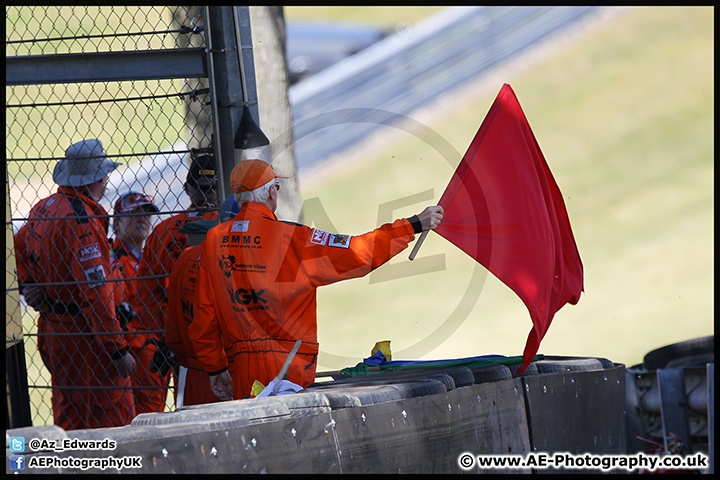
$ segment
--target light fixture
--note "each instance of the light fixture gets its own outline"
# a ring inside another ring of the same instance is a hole
[[[251,159],[259,159],[270,163],[269,144],[270,143],[268,139],[254,120],[247,106],[244,106],[241,120],[234,138],[235,155],[236,164],[242,160]]]

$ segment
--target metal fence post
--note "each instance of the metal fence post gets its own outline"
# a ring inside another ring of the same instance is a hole
[[[6,252],[6,381],[6,423],[9,428],[32,426],[25,354],[24,339],[22,328],[22,318],[20,309],[19,292],[11,216],[9,188],[8,178],[6,176],[6,243],[9,248]]]
[[[706,365],[706,373],[708,393],[707,392],[708,404],[708,440],[709,466],[708,473],[713,474],[714,472],[714,448],[715,444],[714,435],[714,362]]]
[[[236,163],[233,139],[241,120],[243,107],[247,106],[258,124],[257,97],[251,39],[249,13],[248,6],[230,7],[225,5],[217,7],[207,7],[207,21],[209,25],[210,53],[212,57],[211,89],[216,100],[217,130],[215,136],[215,148],[219,159],[218,166],[220,173],[219,195],[222,200],[230,193],[229,184],[229,175]],[[237,17],[240,45],[236,34],[235,23]],[[243,61],[243,66],[240,65],[240,57]]]
[[[32,426],[28,387],[26,362],[25,361],[25,350],[23,341],[22,340],[10,347],[6,347],[6,381],[7,393],[6,420],[8,428],[16,428],[28,426]]]

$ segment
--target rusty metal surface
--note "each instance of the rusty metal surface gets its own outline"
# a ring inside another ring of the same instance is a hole
[[[522,378],[527,406],[531,448],[535,451],[552,453],[563,452],[578,454],[589,452],[596,454],[626,454],[625,423],[624,415],[625,401],[625,369],[623,365],[614,368],[597,371],[577,371],[547,375],[531,376]],[[560,473],[555,469],[548,469],[537,473]]]
[[[522,454],[529,452],[529,446],[523,396],[515,380],[507,380],[498,382],[459,388],[447,393],[414,398],[333,412],[333,416],[343,473],[463,473],[458,466],[458,458],[464,452],[505,454],[509,453]]]
[[[694,366],[681,368],[684,382],[676,381],[674,389],[680,399],[672,400],[670,384],[665,381],[665,389],[661,388],[661,377],[667,376],[667,372],[681,369],[665,369],[648,371],[638,367],[631,367],[626,374],[626,431],[628,452],[637,452],[653,448],[653,442],[665,445],[668,432],[679,436],[690,452],[709,452],[709,431],[712,425],[709,416],[708,405],[712,405],[709,396],[712,379],[707,373],[707,366],[698,367]],[[682,400],[681,389],[685,390],[685,401]]]

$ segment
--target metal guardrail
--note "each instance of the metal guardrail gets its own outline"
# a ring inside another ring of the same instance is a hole
[[[422,22],[405,33],[396,34],[290,88],[289,97],[293,111],[295,154],[299,172],[316,162],[339,153],[362,140],[382,126],[392,124],[394,120],[432,102],[445,93],[480,77],[496,66],[518,55],[540,41],[597,11],[600,7],[525,7],[451,7]]]

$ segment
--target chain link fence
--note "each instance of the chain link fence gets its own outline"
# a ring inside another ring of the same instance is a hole
[[[107,157],[123,164],[111,174],[105,195],[98,203],[110,214],[101,220],[112,225],[113,206],[120,195],[132,189],[154,197],[159,212],[151,217],[153,225],[188,208],[190,201],[183,188],[192,150],[210,146],[212,137],[208,79],[203,77],[146,79],[139,66],[136,80],[95,81],[90,77],[80,82],[49,82],[42,80],[14,85],[9,78],[6,85],[6,159],[10,219],[15,233],[27,222],[33,206],[59,189],[53,181],[53,170],[70,145],[84,139],[100,139]],[[51,57],[61,60],[79,54],[132,53],[176,49],[206,48],[201,7],[43,6],[7,6],[6,11],[6,57],[25,57],[28,62]],[[59,398],[90,394],[90,403],[102,395],[114,396],[149,388],[169,390],[172,386],[149,386],[131,382],[119,392],[102,385],[102,380],[76,386],[51,377],[46,362],[59,362],[39,353],[38,344],[50,340],[40,315],[21,300],[19,313],[8,311],[7,318],[21,318],[25,347],[32,425],[57,424]],[[90,370],[106,359],[96,358],[96,348],[90,346],[97,338],[90,325],[85,311],[75,321],[85,323],[74,334],[62,333],[71,331],[55,328],[55,338],[63,338],[70,358],[77,359],[79,350],[87,349],[83,364],[63,365],[69,378]],[[45,284],[43,290],[56,301],[71,302],[72,298],[57,298],[62,284]],[[9,241],[6,247],[6,265],[12,265],[13,244]],[[95,419],[97,425],[114,423],[111,418]],[[171,393],[162,408],[172,408],[174,400]],[[61,216],[50,219],[58,223],[76,220]],[[145,305],[135,304],[133,310],[141,312]],[[103,55],[94,55],[93,61],[103,62]],[[7,271],[6,278],[12,278],[17,272]],[[112,418],[115,411],[100,411]],[[113,236],[112,227],[106,233]]]

